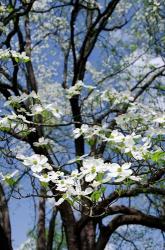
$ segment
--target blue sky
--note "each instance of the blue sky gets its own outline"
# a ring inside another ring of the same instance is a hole
[[[12,230],[12,234],[13,244],[14,250],[18,249],[18,247],[28,238],[26,237],[29,230],[33,228],[35,220],[32,198],[23,199],[17,200],[12,198],[9,203],[9,209],[11,222]]]

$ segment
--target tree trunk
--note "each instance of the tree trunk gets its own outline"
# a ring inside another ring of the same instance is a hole
[[[76,230],[76,220],[75,220],[73,212],[71,206],[66,202],[68,201],[64,201],[59,207],[59,209],[61,216],[62,221],[64,226],[66,238],[67,244],[67,249],[70,250],[81,250],[81,244],[78,232]]]
[[[0,249],[5,250],[12,250],[12,246],[10,244],[10,242],[9,242],[5,232],[1,225],[0,226]]]
[[[53,209],[52,215],[49,223],[48,237],[47,240],[47,250],[53,250],[53,245],[54,235],[55,227],[55,223],[57,212],[57,210]]]
[[[81,249],[84,250],[90,250],[94,249],[95,241],[95,226],[93,222],[94,221],[89,221],[87,225],[84,225],[86,226],[82,229],[80,237],[81,237]]]
[[[11,230],[10,219],[9,214],[8,207],[4,191],[2,186],[0,183],[0,249],[8,250],[6,249],[12,250],[11,234]],[[1,247],[4,246],[6,247]]]
[[[42,186],[40,190],[40,195],[43,196],[43,197],[40,198],[39,203],[39,214],[38,223],[37,242],[37,250],[45,250],[46,248],[46,243],[45,226],[45,198],[42,198],[44,197],[45,193],[45,190]]]

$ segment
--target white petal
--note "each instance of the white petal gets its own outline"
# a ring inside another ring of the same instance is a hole
[[[122,170],[124,171],[118,174],[121,176],[129,176],[134,172],[130,169],[126,170],[128,169],[124,170]]]
[[[16,170],[11,174],[10,175],[11,178],[15,176],[13,175],[15,175],[20,171]]]
[[[60,198],[56,203],[55,201],[55,206],[58,206],[62,204],[63,201],[64,203],[64,199],[62,198]]]
[[[32,167],[31,165],[31,170],[34,172],[38,172],[38,173],[42,171],[43,169],[41,165],[33,165]]]
[[[109,171],[112,172],[112,173],[117,171],[118,169],[119,167],[120,169],[120,165],[116,163],[112,163],[110,166]]]
[[[85,176],[85,180],[86,182],[90,182],[94,180],[96,176],[96,173],[92,174],[88,173],[90,174],[88,174]]]
[[[48,160],[46,156],[42,155],[40,157],[40,163],[41,165],[45,164]]]
[[[125,179],[127,178],[123,176],[121,177],[120,177],[113,181],[116,182],[121,182]]]
[[[89,187],[88,188],[87,187],[85,191],[84,191],[86,195],[92,193],[93,191],[93,189]]]
[[[109,178],[110,179],[114,177],[116,177],[120,174],[117,172],[111,172],[107,173],[107,174],[106,178],[108,179]]]
[[[124,163],[122,166],[123,169],[127,169],[130,168],[131,164],[132,163]]]
[[[141,179],[141,177],[137,176],[130,176],[129,178],[134,181],[140,181]]]

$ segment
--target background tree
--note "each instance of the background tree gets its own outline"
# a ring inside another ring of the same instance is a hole
[[[82,0],[60,1],[44,0],[40,1],[33,0],[2,1],[0,8],[0,21],[1,43],[0,55],[1,63],[0,68],[1,118],[0,122],[1,138],[2,180],[10,186],[4,190],[17,198],[39,197],[36,250],[55,249],[55,220],[61,221],[61,242],[56,249],[63,247],[63,239],[66,239],[67,249],[77,250],[104,249],[115,234],[123,240],[119,244],[119,249],[125,241],[130,248],[136,249],[130,225],[139,225],[160,230],[160,240],[159,245],[163,248],[163,233],[165,229],[164,211],[162,198],[165,194],[164,183],[164,126],[165,122],[164,105],[164,89],[163,81],[165,69],[164,60],[164,12],[165,8],[163,0],[141,1],[114,0],[108,1]],[[56,209],[52,211],[47,233],[46,226],[46,198],[53,198]],[[1,219],[2,242],[6,242],[11,249],[10,227],[6,228]],[[8,214],[7,205],[2,187],[1,198],[2,206]],[[122,226],[129,226],[124,231],[117,229]],[[10,225],[9,216],[5,217]],[[1,210],[2,218],[5,211]]]

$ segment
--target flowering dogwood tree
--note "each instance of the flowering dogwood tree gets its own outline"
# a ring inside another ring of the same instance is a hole
[[[39,199],[38,227],[36,250],[55,250],[53,239],[57,214],[64,230],[67,248],[71,250],[104,250],[111,238],[116,232],[124,240],[128,241],[120,232],[119,227],[126,225],[140,225],[165,232],[165,212],[163,207],[165,163],[164,140],[165,111],[164,93],[165,89],[163,82],[165,73],[164,54],[165,37],[164,32],[165,6],[163,0],[138,1],[118,0],[63,0],[59,1],[45,0],[9,0],[1,2],[0,9],[0,31],[1,35],[0,46],[0,94],[1,108],[0,121],[1,159],[2,157],[0,196],[1,205],[0,212],[2,218],[0,222],[0,245],[4,250],[12,249],[12,243],[9,214],[5,192],[10,191],[11,196],[21,199],[33,196]],[[45,211],[47,198],[53,200],[52,216],[47,236],[45,222],[46,218]],[[30,193],[24,188],[25,179],[29,181]],[[140,206],[140,200],[145,201]]]

